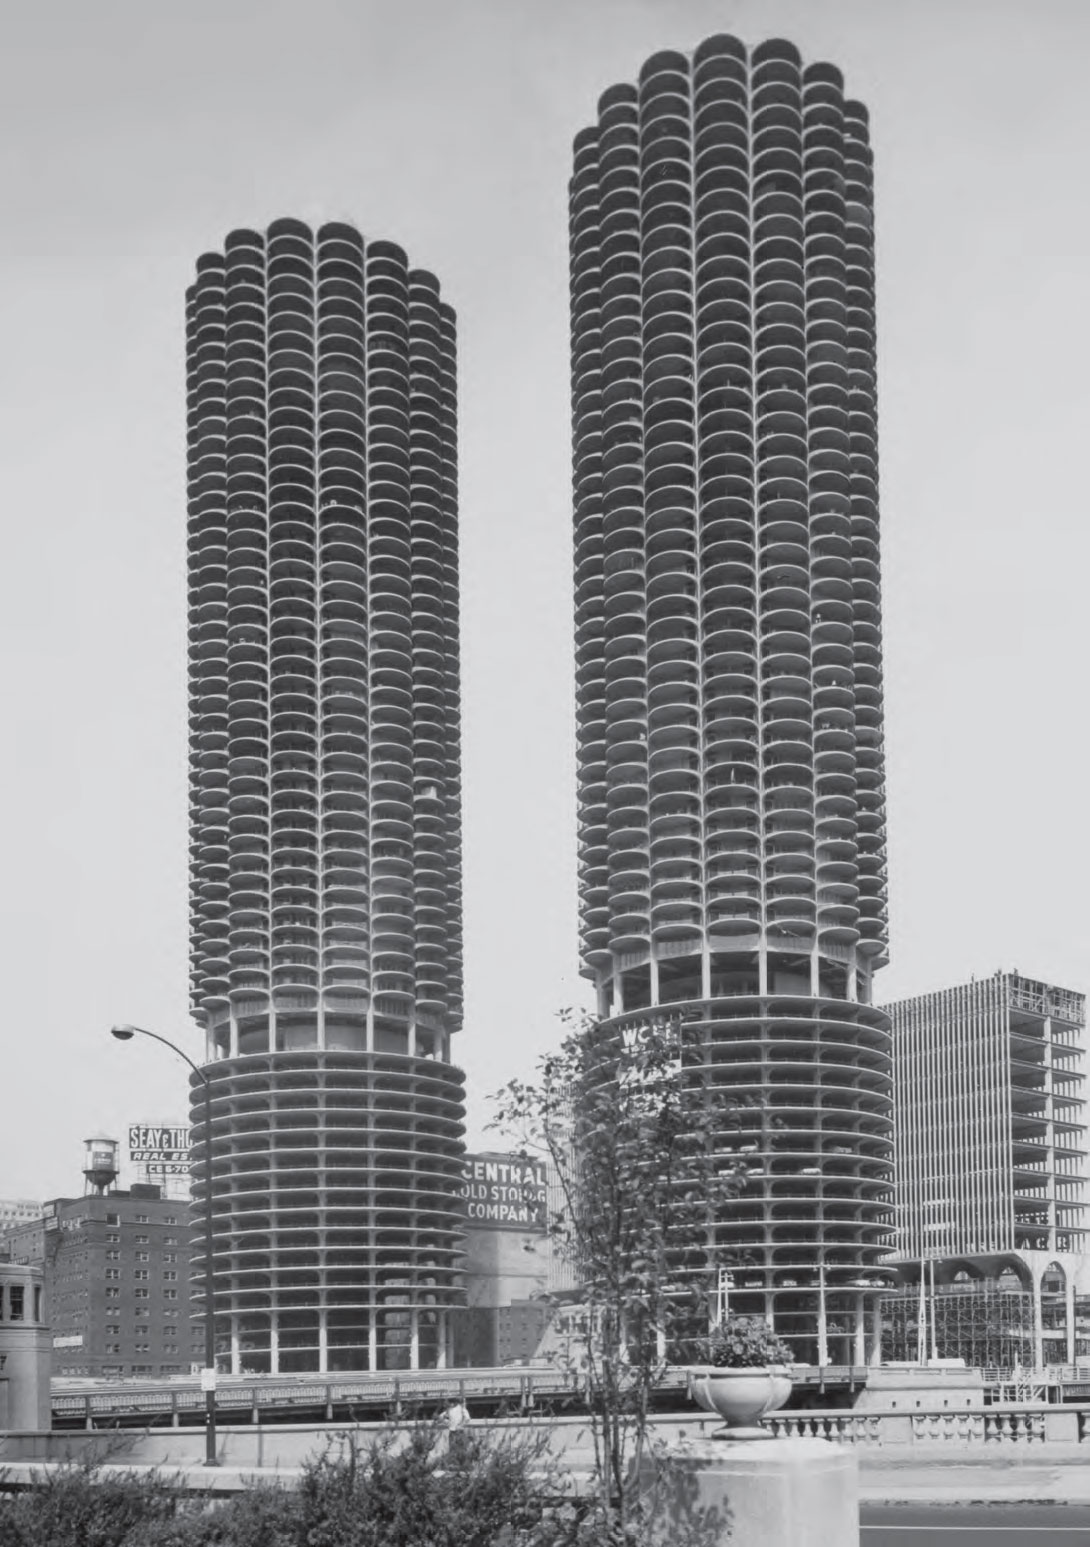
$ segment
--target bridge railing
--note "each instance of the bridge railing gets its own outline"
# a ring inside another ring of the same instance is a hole
[[[244,1411],[256,1418],[262,1410],[298,1408],[309,1411],[319,1408],[331,1419],[335,1411],[356,1408],[399,1412],[418,1404],[437,1405],[501,1400],[529,1411],[537,1399],[573,1395],[578,1389],[577,1377],[566,1371],[503,1370],[452,1374],[434,1372],[315,1381],[259,1381],[218,1385],[215,1402],[219,1411]],[[85,1426],[144,1416],[153,1419],[167,1415],[176,1423],[185,1412],[204,1412],[205,1396],[197,1386],[174,1385],[54,1392],[52,1399],[53,1421],[82,1420]],[[675,1384],[684,1384],[684,1375],[679,1371]]]

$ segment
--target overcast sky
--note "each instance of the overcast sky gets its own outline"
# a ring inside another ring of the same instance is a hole
[[[690,49],[712,31],[793,38],[807,59],[831,58],[871,110],[876,154],[880,386],[892,956],[879,991],[887,999],[1011,967],[1083,990],[1088,984],[1087,649],[1088,489],[1080,470],[1090,434],[1089,4],[1075,0],[459,0],[185,0],[45,0],[6,7],[0,74],[0,463],[3,479],[3,1036],[0,1198],[79,1192],[82,1138],[185,1115],[184,1068],[151,1043],[116,1045],[106,1028],[121,1018],[203,1045],[187,1028],[183,295],[195,258],[237,225],[262,225],[282,214],[353,219],[368,238],[392,238],[439,278],[459,317],[464,668],[467,1016],[455,1053],[471,1081],[471,1142],[488,1113],[480,1095],[528,1068],[555,1034],[554,1010],[577,999],[567,346],[566,191],[572,135],[593,118],[596,96],[660,48]]]

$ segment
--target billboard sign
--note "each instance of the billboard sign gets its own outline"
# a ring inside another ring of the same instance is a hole
[[[132,1124],[128,1130],[128,1148],[130,1162],[146,1169],[150,1175],[187,1175],[189,1167],[189,1128],[185,1126],[171,1126]]]
[[[544,1231],[547,1219],[547,1179],[545,1163],[516,1155],[486,1152],[465,1155],[462,1195],[466,1199],[468,1228],[499,1228]]]

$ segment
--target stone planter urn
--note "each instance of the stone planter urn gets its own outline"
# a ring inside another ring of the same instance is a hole
[[[719,1439],[772,1439],[771,1433],[759,1425],[759,1419],[783,1406],[793,1388],[790,1370],[782,1366],[743,1368],[705,1366],[692,1366],[689,1371],[689,1395],[700,1407],[723,1418],[727,1426],[712,1437]]]

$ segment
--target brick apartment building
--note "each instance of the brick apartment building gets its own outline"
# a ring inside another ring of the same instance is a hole
[[[54,1375],[110,1378],[167,1376],[189,1372],[192,1363],[203,1363],[203,1324],[191,1316],[189,1271],[190,1231],[188,1203],[162,1197],[157,1185],[133,1185],[131,1190],[47,1201],[37,1219],[14,1224],[0,1232],[0,1253],[17,1262],[43,1264],[46,1316],[52,1329]]]

